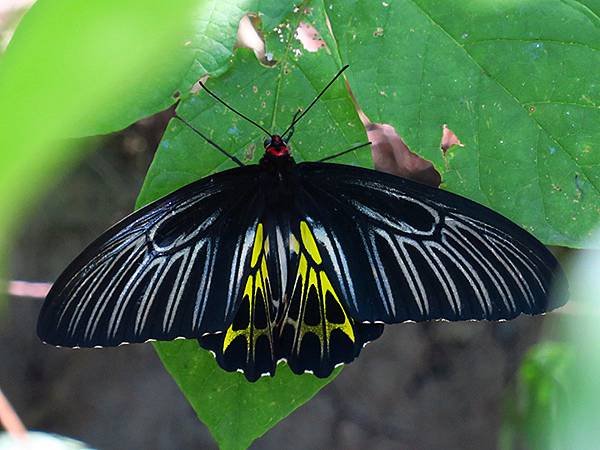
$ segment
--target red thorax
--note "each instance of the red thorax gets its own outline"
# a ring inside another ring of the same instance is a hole
[[[274,135],[270,137],[272,138],[266,140],[264,144],[266,152],[271,155],[276,157],[289,156],[290,152],[286,142],[282,138],[282,137],[278,135]]]

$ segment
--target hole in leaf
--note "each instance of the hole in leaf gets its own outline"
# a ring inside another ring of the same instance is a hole
[[[439,187],[441,181],[441,177],[431,162],[412,152],[397,133],[394,127],[388,124],[365,123],[369,139],[372,143],[372,156],[375,169],[384,172],[403,177],[435,187]]]
[[[266,52],[264,38],[262,37],[260,32],[261,26],[260,18],[254,14],[247,14],[241,18],[237,34],[237,38],[236,47],[241,48],[248,48],[253,50],[258,60],[264,65],[268,67],[273,67],[276,63],[271,52]]]
[[[373,37],[382,37],[384,34],[384,29],[381,27],[377,27],[373,32]]]
[[[247,147],[244,154],[245,161],[249,162],[253,160],[254,158],[255,151],[257,147],[258,146],[254,143],[250,143]]]
[[[452,130],[445,124],[443,125],[442,136],[440,146],[444,154],[453,146],[465,147],[460,140]]]
[[[372,123],[360,107],[347,81],[346,87],[362,122],[365,127],[371,146],[371,151],[374,167],[377,170],[406,178],[438,188],[441,183],[441,176],[431,162],[412,152],[397,133],[394,127],[388,124]]]
[[[305,50],[309,52],[316,52],[320,49],[326,47],[325,41],[321,38],[319,33],[313,25],[304,22],[300,22],[295,34],[296,39],[300,42]]]
[[[575,176],[574,181],[575,179],[575,185],[577,193],[577,199],[580,200],[583,198],[584,192],[583,185],[584,187],[584,181],[578,173],[576,173]]]

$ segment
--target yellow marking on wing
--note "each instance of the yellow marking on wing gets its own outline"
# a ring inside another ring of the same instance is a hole
[[[310,287],[314,286],[315,287],[317,292],[318,292],[317,278],[317,274],[313,267],[310,268],[308,283],[308,290],[310,290]]]
[[[263,228],[262,223],[259,223],[256,230],[251,259],[251,268],[255,267],[258,261],[259,256],[260,256],[263,245]]]
[[[269,302],[271,301],[268,270],[267,268],[266,255],[269,246],[268,237],[263,240],[263,227],[260,222],[257,227],[254,240],[250,265],[252,269],[256,269],[255,273],[249,275],[241,299],[248,298],[249,317],[248,324],[245,328],[238,330],[233,330],[233,322],[229,327],[226,332],[223,342],[223,354],[234,340],[241,335],[245,337],[247,349],[247,359],[253,358],[256,342],[260,336],[266,335],[271,343],[272,341],[272,327],[270,315]],[[254,322],[256,306],[259,290],[261,293],[267,319],[267,324],[266,328],[256,328]],[[242,299],[242,308],[245,304]]]
[[[264,291],[262,277],[258,276],[257,275],[256,280],[254,295],[254,300],[256,299],[256,295],[260,289],[263,294],[264,297]],[[261,266],[261,271],[262,269],[262,264]]]
[[[299,252],[299,243],[294,234],[290,234],[290,248],[294,253],[298,254]]]
[[[311,333],[315,334],[319,339],[322,342],[329,338],[323,335],[323,318],[321,314],[321,309],[319,312],[321,319],[320,323],[316,325],[307,325],[304,319],[306,312],[306,308],[308,304],[308,295],[311,290],[311,287],[315,287],[314,291],[317,296],[317,303],[320,307],[321,303],[320,293],[318,289],[318,280],[317,273],[313,267],[308,267],[306,258],[303,255],[300,260],[304,262],[302,281],[301,304],[299,309],[300,325],[295,345],[296,352],[299,351],[299,346],[304,335]],[[324,346],[321,344],[321,355],[323,352]]]
[[[343,332],[355,343],[355,338],[353,328],[348,316],[333,287],[329,279],[324,271],[320,271],[320,278],[322,289],[322,293],[324,316],[324,321],[325,319],[329,337],[334,329],[339,329]],[[326,310],[327,312],[326,296],[329,291],[342,310],[344,317],[344,324],[338,324],[327,321]]]
[[[272,298],[272,294],[270,282],[268,272],[266,261],[266,257],[261,260],[260,272],[265,289],[265,299],[269,299]]]
[[[323,340],[328,348],[333,330],[338,329],[348,336],[351,341],[355,343],[355,336],[352,324],[329,279],[324,271],[319,271],[319,277],[321,284],[321,291],[318,290],[317,276],[317,272],[313,267],[307,268],[308,272],[308,279],[304,278],[302,294],[302,304],[300,309],[301,319],[300,332],[298,338],[296,348],[305,334],[309,332],[313,333]],[[313,285],[316,289],[317,297],[317,301],[320,307],[319,313],[321,320],[319,325],[307,325],[304,320],[305,313],[308,302],[308,293]],[[340,307],[344,318],[344,323],[334,323],[327,320],[327,311],[326,298],[327,293],[331,294]],[[326,329],[324,334],[323,326]]]
[[[251,299],[252,299],[253,289],[253,283],[254,277],[251,275],[249,275],[243,294],[242,298],[246,296],[247,296]]]
[[[305,221],[300,221],[300,227],[302,242],[308,253],[315,262],[317,264],[321,264],[322,260],[316,242],[312,233]]]
[[[244,329],[237,330],[233,330],[233,324],[231,324],[227,330],[223,343],[223,353],[229,346],[239,335],[243,335],[247,333],[248,327]],[[242,298],[247,296],[249,299],[248,306],[250,309],[249,314],[250,318],[252,314],[253,304],[253,281],[254,277],[251,275],[249,275],[244,291]],[[243,301],[241,307],[243,307],[246,305]],[[249,325],[251,322],[249,319]]]
[[[314,266],[322,263],[322,259],[315,239],[307,223],[301,220],[300,225],[301,238],[303,246],[300,254],[294,290],[300,289],[299,297],[300,305],[297,320],[288,317],[288,322],[293,324],[296,329],[296,335],[293,346],[295,352],[299,352],[299,346],[304,335],[309,332],[315,334],[321,340],[321,353],[328,349],[332,331],[338,329],[348,336],[352,343],[356,341],[352,320],[349,317],[326,272],[322,270],[317,270]],[[320,325],[307,325],[304,320],[308,300],[308,296],[312,286],[316,287],[317,302],[320,308]],[[343,323],[334,323],[327,320],[327,294],[331,295],[340,308],[344,317]],[[292,233],[290,237],[290,245],[294,250],[294,244],[299,245]],[[305,255],[311,256],[309,260]]]
[[[301,293],[301,298],[304,299],[305,293],[306,292],[305,287],[305,283],[307,278],[308,272],[308,265],[306,257],[302,254],[299,261],[298,278],[302,278]]]
[[[292,346],[294,352],[298,345],[302,327],[299,325],[302,321],[303,310],[305,303],[305,286],[308,273],[308,264],[305,256],[301,252],[298,262],[298,268],[292,292],[291,301],[295,301],[295,297],[294,293],[299,289],[300,293],[298,297],[300,304],[298,310],[298,317],[293,318],[289,317],[289,309],[285,314],[285,321],[293,326],[294,330],[294,338]],[[290,238],[290,245],[293,242],[297,242],[292,234]],[[291,308],[291,303],[287,305]]]

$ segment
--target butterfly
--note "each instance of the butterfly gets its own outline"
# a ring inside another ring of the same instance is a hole
[[[541,314],[567,301],[564,293],[550,303],[550,286],[557,280],[564,284],[564,275],[556,259],[536,238],[506,218],[488,208],[460,196],[396,176],[364,168],[326,161],[367,144],[361,145],[317,162],[294,162],[289,144],[295,125],[344,70],[345,65],[305,110],[296,114],[286,132],[274,135],[203,88],[220,102],[267,133],[264,155],[258,164],[245,165],[182,118],[176,116],[239,166],[200,179],[140,209],[113,226],[85,249],[58,278],[47,296],[39,317],[38,334],[43,342],[66,347],[101,347],[182,338],[198,340],[200,346],[210,351],[225,371],[241,371],[250,382],[275,373],[278,363],[284,360],[295,374],[308,373],[327,378],[338,365],[352,362],[367,343],[381,336],[385,324],[434,320],[509,320],[521,314]]]

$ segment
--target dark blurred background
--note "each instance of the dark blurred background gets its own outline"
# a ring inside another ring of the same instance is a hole
[[[506,391],[512,382],[525,351],[540,338],[541,325],[551,329],[553,315],[541,317],[522,317],[506,323],[436,323],[387,326],[383,337],[371,345],[337,379],[254,444],[253,449],[493,449],[497,447]],[[165,449],[216,448],[214,442],[163,367],[149,344],[124,346],[115,349],[87,350],[58,349],[39,343],[35,333],[36,319],[43,300],[12,297],[0,315],[0,385],[28,428],[54,432],[77,438],[99,449]],[[91,148],[86,157],[42,199],[21,229],[10,262],[10,279],[51,282],[89,242],[107,227],[130,212],[167,121],[168,112],[137,123],[126,130],[110,136],[80,141]]]

